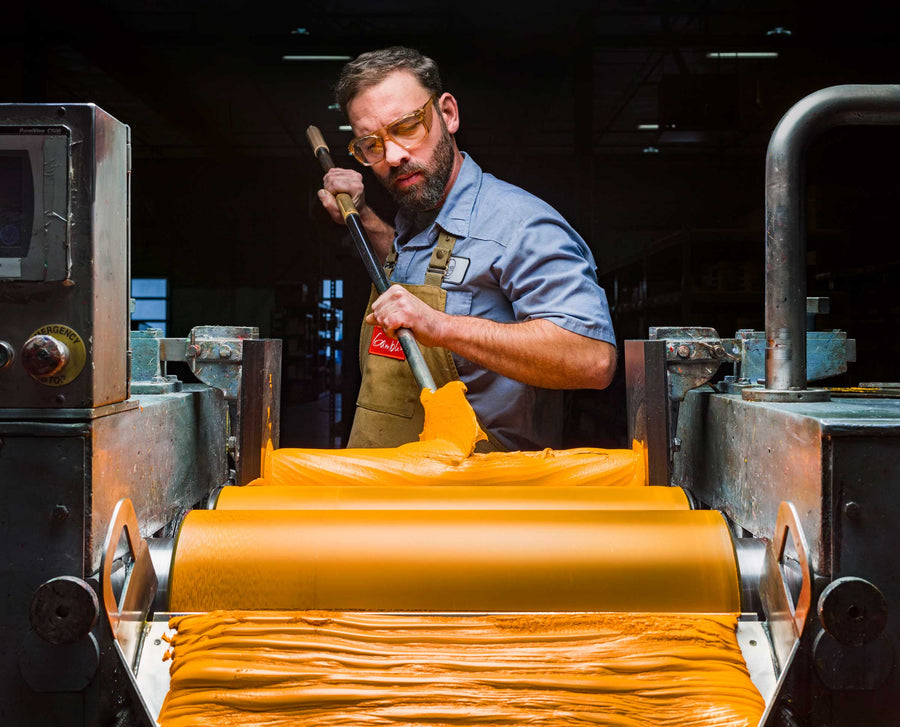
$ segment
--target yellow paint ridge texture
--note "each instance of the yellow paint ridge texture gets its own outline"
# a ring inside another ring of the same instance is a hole
[[[161,727],[254,727],[363,725],[402,726],[516,725],[646,727],[756,727],[765,703],[751,682],[735,637],[736,616],[682,616],[651,614],[573,614],[448,617],[354,613],[217,612],[173,618],[171,688],[158,719]]]
[[[298,609],[414,611],[590,611],[704,613],[727,613],[740,611],[737,569],[730,535],[722,515],[716,511],[575,510],[392,510],[192,511],[185,518],[178,537],[170,584],[170,611],[183,612],[222,609]]]
[[[465,396],[465,385],[455,380],[433,392],[423,390],[421,398],[425,411],[425,423],[419,441],[392,448],[314,449],[283,448],[267,452],[263,477],[249,484],[283,486],[306,485],[530,485],[566,485],[625,486],[646,484],[644,457],[641,445],[635,442],[632,450],[614,450],[595,448],[473,454],[476,443],[485,437]]]

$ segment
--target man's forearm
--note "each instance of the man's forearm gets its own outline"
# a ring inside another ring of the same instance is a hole
[[[499,323],[486,319],[467,316],[454,316],[435,310],[399,285],[394,285],[374,301],[366,323],[380,325],[392,337],[398,328],[409,328],[421,345],[446,348],[484,368],[533,386],[556,389],[604,388],[610,384],[615,370],[616,350],[612,344],[568,331],[546,319],[537,319],[519,323]]]
[[[547,320],[538,319],[526,322],[505,324],[479,318],[444,315],[441,325],[438,344],[470,360],[480,366],[533,386],[552,389],[606,388],[612,381],[616,363],[616,350],[613,345],[568,331]]]

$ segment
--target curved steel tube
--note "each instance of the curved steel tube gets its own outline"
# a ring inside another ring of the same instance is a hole
[[[840,85],[814,92],[797,103],[782,117],[769,142],[766,160],[766,332],[765,388],[771,390],[806,390],[806,306],[804,198],[805,192],[805,153],[811,141],[823,132],[840,125],[900,125],[900,85]]]

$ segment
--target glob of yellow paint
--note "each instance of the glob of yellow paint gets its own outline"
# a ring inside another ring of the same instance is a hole
[[[471,455],[478,441],[486,440],[487,436],[480,427],[473,409],[465,397],[466,386],[460,381],[452,381],[433,392],[423,388],[420,398],[425,412],[423,430],[419,436],[420,441],[447,441],[467,456]]]

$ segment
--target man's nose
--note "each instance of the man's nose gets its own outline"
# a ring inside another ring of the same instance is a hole
[[[397,167],[409,160],[411,154],[400,145],[388,137],[385,141],[385,161],[392,167]]]

